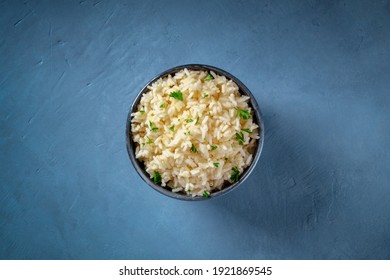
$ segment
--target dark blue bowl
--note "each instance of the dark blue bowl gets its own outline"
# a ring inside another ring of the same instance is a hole
[[[146,84],[138,94],[132,105],[127,118],[126,129],[126,140],[127,150],[131,161],[136,170],[143,180],[150,186],[157,191],[169,197],[182,200],[191,201],[197,201],[210,199],[227,193],[236,188],[243,183],[254,169],[260,157],[262,151],[264,139],[264,125],[260,109],[253,95],[247,87],[239,80],[231,74],[221,69],[211,66],[199,64],[189,64],[187,65],[177,66],[167,70],[158,75]],[[132,139],[131,132],[131,114],[137,111],[137,106],[142,97],[142,94],[148,91],[147,87],[159,79],[168,76],[169,74],[173,75],[185,68],[192,70],[197,70],[212,71],[220,75],[222,75],[234,81],[238,86],[241,94],[249,96],[249,105],[254,111],[254,122],[260,127],[260,133],[255,152],[251,165],[244,170],[238,181],[232,184],[227,183],[221,190],[211,193],[208,198],[198,196],[194,197],[188,195],[184,193],[174,193],[169,188],[165,188],[155,184],[144,168],[144,164],[135,158],[135,144]]]

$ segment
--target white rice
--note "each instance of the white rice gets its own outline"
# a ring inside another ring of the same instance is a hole
[[[145,164],[146,170],[152,178],[157,171],[161,176],[161,187],[169,188],[174,192],[182,192],[194,196],[206,196],[210,193],[221,189],[226,182],[233,183],[233,169],[237,168],[240,174],[251,164],[253,152],[259,137],[259,126],[253,122],[253,111],[248,105],[249,97],[240,95],[238,86],[232,81],[211,71],[195,71],[184,69],[172,76],[160,79],[153,83],[143,95],[136,112],[132,114],[132,123],[131,127],[133,140],[136,144],[135,156]],[[250,113],[248,120],[238,116],[238,110],[245,110]],[[170,96],[172,92],[182,92],[183,101]],[[244,136],[244,141],[236,140],[236,132]],[[210,73],[214,79],[210,80],[205,79]]]

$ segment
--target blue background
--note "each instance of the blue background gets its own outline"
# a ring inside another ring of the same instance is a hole
[[[9,1],[0,3],[0,243],[0,259],[11,259],[390,259],[390,124],[390,1],[382,1],[57,1]],[[168,68],[187,63],[202,63],[217,66],[237,76],[254,94],[263,112],[266,129],[264,150],[257,168],[240,188],[222,197],[203,202],[184,202],[167,198],[148,187],[134,171],[127,154],[125,144],[125,124],[128,110],[138,91],[153,77]]]

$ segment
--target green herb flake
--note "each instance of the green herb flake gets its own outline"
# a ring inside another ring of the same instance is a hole
[[[145,110],[141,110],[139,111],[141,114],[145,114]]]
[[[227,157],[225,157],[225,161],[229,161],[229,158]]]
[[[239,175],[239,171],[237,167],[233,167],[232,169],[233,173],[231,173],[231,177],[230,177],[233,182],[237,182],[239,178],[238,179]]]
[[[248,110],[243,110],[237,109],[237,115],[242,118],[242,119],[247,120],[250,118],[250,112],[249,114]]]
[[[218,147],[219,146],[213,145],[211,147],[212,150],[216,150]]]
[[[160,108],[166,108],[166,104],[164,104],[166,103],[162,104],[161,103]]]
[[[215,78],[210,74],[209,74],[205,77],[204,81],[207,81],[212,80]]]
[[[198,124],[199,120],[199,117],[197,117],[196,120],[195,125]]]
[[[176,91],[178,92],[172,92],[170,93],[170,97],[172,97],[178,100],[184,101],[183,100],[183,96],[181,91]]]
[[[219,162],[215,162],[212,164],[216,167],[219,167]]]
[[[240,129],[243,131],[249,133],[247,134],[251,134],[253,132],[249,129]]]
[[[157,132],[158,128],[154,126],[156,125],[154,123],[150,121],[150,123],[149,121],[150,127],[153,132]]]
[[[151,140],[147,135],[146,137],[148,138],[148,142],[147,140],[146,144],[152,144],[153,142],[152,138]]]
[[[142,146],[145,146],[146,143],[144,142],[143,141]]]
[[[203,193],[203,197],[208,198],[209,198],[210,195],[209,192],[205,191]]]
[[[190,152],[197,153],[197,150],[195,146],[194,145],[193,143],[190,149],[192,151]]]
[[[173,124],[170,128],[169,126],[169,130],[174,131],[174,126]]]
[[[161,183],[161,176],[158,171],[154,171],[154,177],[153,175],[154,183],[157,184]]]
[[[188,123],[193,122],[193,119],[187,119],[186,122]]]
[[[206,98],[210,95],[205,93],[204,93],[203,96],[203,98]]]
[[[240,145],[243,145],[245,141],[244,136],[242,132],[239,132],[235,134],[236,138],[236,139]]]

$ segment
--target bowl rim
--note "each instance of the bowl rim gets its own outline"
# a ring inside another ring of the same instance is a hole
[[[186,201],[202,201],[221,196],[235,189],[245,181],[253,171],[259,160],[264,144],[264,122],[260,108],[254,96],[248,88],[237,78],[225,70],[212,66],[204,64],[185,64],[170,68],[157,75],[153,78],[139,91],[134,100],[127,115],[126,126],[126,146],[129,157],[132,164],[143,181],[155,190],[164,195],[173,198]],[[195,70],[212,71],[220,75],[222,75],[235,82],[238,86],[241,94],[249,96],[249,105],[253,110],[256,123],[260,129],[260,134],[252,162],[244,171],[241,175],[238,181],[225,187],[219,191],[210,194],[209,197],[197,196],[194,197],[180,193],[175,193],[165,188],[155,184],[141,165],[140,161],[135,158],[135,144],[132,139],[131,126],[131,115],[136,109],[143,95],[147,90],[148,86],[160,79],[186,68],[189,70]]]

